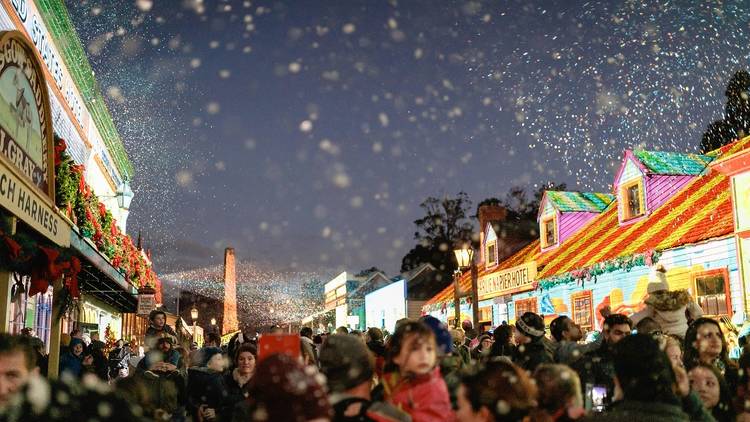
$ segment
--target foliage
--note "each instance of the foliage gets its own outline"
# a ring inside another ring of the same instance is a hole
[[[108,324],[105,329],[104,333],[105,353],[108,357],[110,351],[114,349],[116,345],[117,340],[114,334],[114,330],[112,329],[110,324]]]
[[[583,283],[589,281],[596,283],[598,274],[600,275],[620,270],[627,272],[638,266],[650,266],[658,262],[662,252],[656,251],[648,251],[628,256],[620,257],[610,260],[597,263],[590,267],[580,269],[539,281],[534,283],[535,289],[544,290],[548,290],[554,287],[575,282]]]
[[[438,281],[450,280],[452,274],[456,267],[453,249],[471,241],[474,227],[468,212],[471,208],[471,202],[465,192],[460,192],[454,197],[447,197],[440,198],[430,197],[420,204],[425,216],[414,221],[417,228],[414,237],[418,243],[402,259],[401,272],[407,272],[425,263],[431,263],[437,270]]]
[[[750,134],[750,73],[744,70],[739,70],[729,80],[725,94],[727,98],[723,119],[711,123],[707,128],[702,137],[700,146],[701,152],[706,153]]]
[[[379,272],[384,273],[383,271],[378,268],[374,266],[373,267],[366,269],[361,270],[360,272],[355,275],[355,277],[367,277],[374,273]]]

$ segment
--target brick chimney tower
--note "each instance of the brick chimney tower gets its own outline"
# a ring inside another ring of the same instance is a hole
[[[239,329],[237,313],[236,282],[236,274],[235,253],[233,248],[226,248],[224,256],[224,306],[222,334],[230,333]]]

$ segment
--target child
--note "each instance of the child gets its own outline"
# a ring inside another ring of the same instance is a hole
[[[631,319],[635,325],[648,316],[658,323],[664,333],[684,338],[689,324],[688,315],[692,321],[702,316],[702,311],[686,289],[670,291],[667,280],[665,268],[660,263],[652,274],[647,287],[648,296],[644,301],[646,308],[632,315]]]
[[[386,400],[412,416],[413,421],[433,422],[454,421],[455,417],[452,409],[448,390],[437,365],[437,346],[434,332],[422,322],[410,321],[399,325],[391,339],[388,354],[388,362],[393,371],[384,375],[382,384]]]

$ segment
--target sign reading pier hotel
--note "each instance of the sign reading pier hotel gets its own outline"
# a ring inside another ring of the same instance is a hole
[[[0,32],[0,204],[22,221],[58,245],[69,246],[70,238],[70,227],[62,219],[53,204],[54,192],[53,140],[48,93],[42,69],[33,48],[19,31]]]
[[[510,294],[532,289],[532,284],[536,277],[537,273],[536,261],[532,261],[509,269],[489,274],[478,279],[478,295],[480,300],[493,297]]]

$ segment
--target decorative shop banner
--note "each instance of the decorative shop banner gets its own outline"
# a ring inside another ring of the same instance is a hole
[[[0,32],[0,156],[19,170],[21,174],[50,198],[54,198],[53,140],[50,109],[47,89],[41,66],[34,53],[33,48],[19,31]]]
[[[478,283],[478,294],[480,300],[527,290],[532,290],[532,286],[537,274],[537,269],[536,262],[532,261],[506,270],[493,273],[479,278]]]
[[[32,188],[7,165],[4,161],[0,159],[0,206],[8,210],[22,221],[59,246],[66,247],[70,246],[71,229],[67,222],[65,222],[54,207],[50,206],[48,201],[39,194],[37,190]]]
[[[150,312],[156,309],[156,301],[155,294],[156,292],[153,288],[147,287],[139,289],[138,295],[138,300],[137,315],[142,316],[148,316]]]

